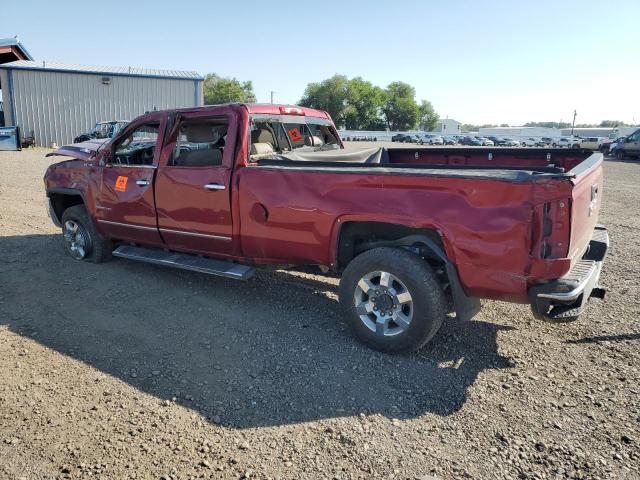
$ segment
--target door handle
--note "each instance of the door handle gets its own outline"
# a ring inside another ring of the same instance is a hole
[[[223,185],[214,183],[208,183],[210,184],[205,184],[204,187],[205,188],[208,190],[215,191],[220,190],[224,190],[227,188]]]
[[[147,186],[151,183],[150,182],[149,180],[141,179],[143,180],[138,180],[136,181],[136,185],[141,186]]]

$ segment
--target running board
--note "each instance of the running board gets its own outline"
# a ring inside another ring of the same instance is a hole
[[[181,269],[230,278],[241,280],[248,280],[253,274],[255,270],[251,267],[226,261],[213,259],[194,255],[173,252],[157,249],[145,248],[128,245],[122,245],[115,249],[112,254],[117,257]]]

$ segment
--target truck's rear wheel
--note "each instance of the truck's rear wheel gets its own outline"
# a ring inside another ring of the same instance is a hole
[[[98,233],[90,219],[84,205],[75,205],[65,210],[62,216],[62,230],[64,245],[66,250],[73,259],[80,260],[90,260],[96,263],[101,263],[111,258],[112,249],[112,245],[110,240],[104,238]]]
[[[370,250],[358,256],[346,267],[340,282],[340,301],[346,314],[347,322],[358,339],[372,348],[383,352],[396,353],[413,351],[423,346],[436,334],[444,319],[447,305],[445,296],[433,270],[424,260],[404,249],[383,247]]]

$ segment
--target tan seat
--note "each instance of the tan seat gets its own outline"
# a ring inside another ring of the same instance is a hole
[[[222,151],[217,148],[212,148],[212,144],[215,142],[216,136],[213,130],[212,125],[204,123],[195,123],[186,126],[185,131],[186,138],[189,143],[208,144],[208,148],[200,148],[196,150],[185,151],[181,152],[179,156],[174,163],[181,166],[213,166],[222,164]]]
[[[252,143],[250,149],[250,155],[252,159],[256,160],[263,157],[270,156],[274,154],[274,149],[270,143]]]
[[[251,140],[252,144],[261,143],[270,144],[275,152],[277,143],[272,133],[269,129],[265,128],[259,128],[251,131]]]

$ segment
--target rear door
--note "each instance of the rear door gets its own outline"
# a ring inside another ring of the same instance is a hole
[[[158,163],[162,138],[166,123],[166,114],[159,113],[147,116],[133,124],[116,140],[110,150],[102,160],[102,179],[96,209],[96,220],[101,231],[112,238],[127,240],[148,244],[162,244],[157,228],[153,187],[154,176]]]
[[[231,187],[237,126],[236,117],[230,108],[221,107],[203,112],[184,113],[178,116],[166,139],[155,183],[156,205],[159,231],[166,244],[171,248],[216,256],[232,255],[234,244],[232,236]]]

